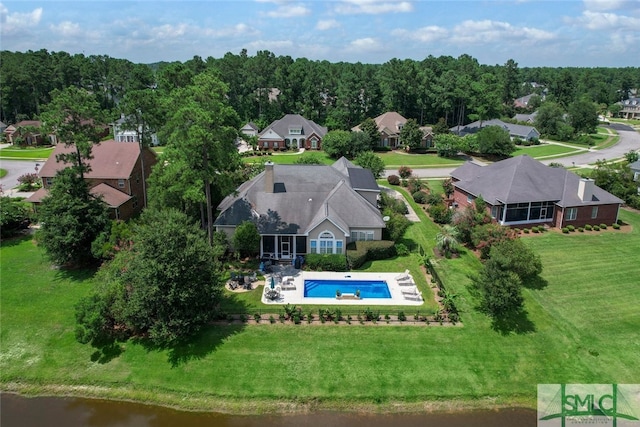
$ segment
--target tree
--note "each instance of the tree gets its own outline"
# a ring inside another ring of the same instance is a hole
[[[369,146],[372,150],[378,147],[380,143],[380,134],[378,130],[378,126],[372,118],[366,118],[360,125],[360,129],[362,133],[366,135],[369,142]]]
[[[24,202],[11,197],[0,197],[0,236],[4,238],[12,235],[21,228],[26,228],[30,222],[29,217],[29,212]]]
[[[87,162],[91,157],[91,152],[93,144],[99,143],[106,128],[102,124],[103,120],[101,111],[94,95],[85,90],[74,87],[69,87],[61,91],[55,89],[52,93],[52,100],[46,107],[41,116],[44,131],[48,134],[54,134],[59,142],[63,143],[67,146],[74,146],[74,152],[58,155],[57,160],[69,163],[74,170],[82,178],[89,169]]]
[[[444,256],[448,258],[451,254],[456,253],[459,245],[458,238],[459,234],[456,227],[448,224],[442,226],[440,232],[436,236],[436,245],[438,249]]]
[[[599,121],[597,107],[594,103],[586,99],[581,99],[570,104],[568,109],[570,124],[576,133],[581,133],[588,134],[595,133]]]
[[[522,282],[518,275],[512,271],[498,269],[486,263],[479,276],[473,279],[473,283],[480,292],[482,299],[480,307],[490,315],[494,317],[500,317],[510,312],[516,311],[522,308],[523,300],[521,288]]]
[[[440,116],[437,123],[433,126],[432,130],[435,135],[445,134],[449,134],[450,132],[449,126],[447,124],[444,118]]]
[[[541,134],[547,137],[557,137],[561,132],[561,124],[565,123],[563,118],[564,112],[558,104],[546,100],[539,108],[535,120],[535,126]]]
[[[635,162],[639,160],[640,158],[640,153],[639,153],[636,151],[630,150],[629,152],[625,153],[625,157],[626,161],[630,164]]]
[[[233,247],[240,255],[251,255],[256,253],[259,251],[261,238],[256,226],[253,222],[245,221],[236,227],[232,240]]]
[[[385,169],[385,165],[383,160],[372,151],[367,151],[359,154],[355,159],[355,163],[360,166],[371,171],[376,179],[380,178]]]
[[[109,223],[108,211],[104,202],[90,194],[87,183],[71,168],[65,168],[58,172],[50,189],[48,196],[44,198],[39,209],[39,218],[41,226],[37,239],[51,260],[58,265],[82,265],[95,261],[91,251],[92,243],[102,232],[107,230]]]
[[[208,230],[208,243],[213,244],[213,226],[214,192],[220,200],[235,189],[234,172],[240,169],[240,158],[234,144],[240,122],[236,113],[228,104],[226,96],[228,89],[213,73],[203,73],[193,77],[193,84],[173,91],[168,100],[173,112],[161,132],[167,142],[167,148],[160,161],[154,169],[154,179],[150,179],[150,185],[156,188],[148,190],[162,203],[182,204],[186,212],[191,212],[194,204],[201,206],[201,225]],[[167,195],[167,190],[163,185],[170,186],[171,192]]]
[[[413,119],[408,119],[406,123],[403,126],[400,133],[400,139],[403,144],[411,149],[420,148],[424,135],[417,122]]]
[[[463,142],[462,141],[463,138],[457,135],[448,133],[446,134],[436,134],[434,138],[434,143],[438,152],[438,156],[442,157],[453,158],[457,157],[459,152],[462,151]]]
[[[446,178],[443,182],[442,184],[444,192],[447,198],[449,198],[453,195],[454,191],[454,187],[453,182],[451,178]]]
[[[543,268],[540,256],[527,247],[520,239],[515,238],[501,241],[494,244],[489,252],[489,258],[494,265],[499,269],[513,271],[524,282],[537,276],[541,273]]]
[[[640,197],[637,193],[637,182],[634,181],[634,174],[629,165],[622,162],[613,163],[615,162],[597,161],[596,166],[592,171],[591,176],[595,181],[596,185],[622,199],[630,206],[640,210]]]
[[[509,157],[516,149],[515,145],[511,139],[508,131],[499,126],[488,126],[481,129],[477,134],[477,139],[479,151],[481,154],[497,156],[498,157]]]
[[[212,249],[206,242],[204,233],[182,212],[169,208],[164,210],[146,209],[142,216],[140,223],[135,227],[132,247],[119,252],[113,260],[102,267],[99,273],[99,287],[96,293],[81,301],[76,310],[77,328],[76,336],[80,342],[87,342],[104,335],[113,336],[123,331],[135,335],[148,334],[149,338],[159,345],[165,345],[187,338],[197,332],[210,321],[221,294],[221,283],[217,275]]]
[[[322,149],[331,157],[335,159],[342,157],[352,158],[352,140],[350,132],[342,130],[334,130],[328,132],[324,137],[322,141]]]
[[[308,153],[308,152],[296,158],[295,164],[308,164],[319,165],[323,164],[322,160],[322,156],[318,153]]]

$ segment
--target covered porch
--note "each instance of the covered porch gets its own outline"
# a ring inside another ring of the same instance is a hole
[[[260,258],[270,258],[276,260],[293,260],[299,255],[305,255],[307,252],[307,236],[295,235],[262,235],[260,245]]]
[[[491,216],[497,220],[502,225],[513,226],[530,224],[553,223],[555,208],[555,201],[545,201],[543,202],[528,202],[512,203],[490,206],[491,212]]]

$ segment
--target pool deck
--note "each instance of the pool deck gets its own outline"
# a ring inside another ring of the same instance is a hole
[[[289,304],[302,305],[306,304],[321,305],[360,305],[364,306],[381,305],[393,305],[420,306],[424,304],[423,300],[414,300],[406,298],[402,292],[410,287],[399,285],[396,279],[402,272],[373,273],[355,272],[318,272],[295,270],[291,270],[280,274],[269,275],[265,276],[265,286],[262,293],[261,301],[265,304],[276,305]],[[316,298],[304,297],[304,280],[314,279],[319,280],[341,280],[345,278],[355,280],[381,280],[386,281],[392,298],[364,298],[358,299]],[[266,298],[266,292],[270,287],[272,275],[274,278],[275,284],[280,287],[279,297],[273,300]],[[286,282],[289,277],[288,286]]]

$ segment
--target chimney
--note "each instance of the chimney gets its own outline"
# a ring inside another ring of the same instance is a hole
[[[273,193],[274,191],[274,163],[270,161],[269,161],[265,163],[265,193]]]
[[[581,178],[579,182],[578,191],[578,195],[583,202],[592,200],[593,192],[595,184],[594,180],[585,178]]]

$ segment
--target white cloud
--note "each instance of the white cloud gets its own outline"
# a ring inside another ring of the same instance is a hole
[[[638,1],[620,0],[584,0],[584,5],[586,10],[599,11],[612,10],[616,10],[630,8],[638,8]]]
[[[49,27],[51,31],[64,37],[76,37],[81,35],[82,31],[78,23],[74,23],[70,21],[64,21],[56,25],[50,25]]]
[[[281,4],[278,8],[272,11],[266,13],[267,16],[277,18],[288,18],[304,16],[309,15],[312,11],[308,8],[300,4],[291,4],[287,2],[275,2]]]
[[[362,38],[352,41],[349,45],[347,49],[352,52],[373,52],[380,51],[382,47],[381,43],[377,39],[368,37],[366,38]]]
[[[584,11],[581,17],[572,19],[568,19],[568,21],[591,30],[600,30],[617,29],[621,30],[625,29],[635,31],[640,27],[640,18],[636,18],[612,13],[600,12]]]
[[[620,54],[626,53],[631,46],[636,46],[640,44],[640,37],[636,34],[627,34],[615,33],[610,35],[610,42],[608,48],[613,52]]]
[[[423,27],[416,30],[396,29],[391,32],[391,34],[397,37],[414,40],[424,43],[428,43],[444,39],[448,36],[449,32],[447,29],[437,26],[426,26],[428,27]]]
[[[340,25],[338,21],[332,19],[330,20],[319,20],[317,23],[315,28],[318,30],[323,31],[330,30],[328,29],[338,28]]]
[[[250,43],[249,42],[249,47],[256,50],[269,50],[273,52],[280,50],[289,49],[295,46],[291,40],[256,40]]]
[[[460,44],[469,44],[492,43],[508,41],[516,41],[526,43],[533,43],[543,41],[548,41],[556,38],[555,34],[544,30],[534,28],[515,26],[505,22],[487,20],[477,21],[468,20],[459,24],[454,27],[451,40],[455,43]]]
[[[413,11],[413,6],[411,2],[407,1],[379,0],[341,0],[343,1],[335,6],[335,12],[342,14],[373,14],[400,13],[409,12]]]
[[[43,12],[43,8],[38,8],[26,13],[9,13],[9,10],[0,2],[0,33],[3,35],[12,35],[31,28],[38,25],[41,20]]]

